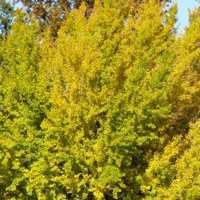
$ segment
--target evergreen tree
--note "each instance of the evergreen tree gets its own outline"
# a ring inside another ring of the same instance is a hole
[[[9,3],[5,1],[7,0],[0,0],[0,34],[3,35],[7,35],[8,30],[10,29],[10,25],[12,22],[14,14],[14,9],[12,5]]]

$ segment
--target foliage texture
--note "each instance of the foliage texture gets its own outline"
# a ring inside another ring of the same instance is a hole
[[[41,37],[40,21],[20,11],[16,13],[15,21],[7,38],[0,42],[1,65],[0,75],[0,199],[10,200],[49,200],[53,199],[108,200],[116,199],[133,200],[152,199],[191,200],[200,198],[199,177],[200,166],[198,153],[200,148],[199,135],[199,101],[200,85],[199,66],[200,50],[199,46],[200,36],[200,17],[198,8],[190,14],[190,24],[185,33],[182,37],[178,37],[175,26],[176,21],[177,5],[172,6],[165,13],[165,5],[153,0],[149,0],[139,4],[131,0],[95,0],[89,19],[85,14],[88,8],[86,4],[81,4],[78,8],[66,13],[66,17],[57,33],[57,37],[53,41],[51,26],[46,26]]]

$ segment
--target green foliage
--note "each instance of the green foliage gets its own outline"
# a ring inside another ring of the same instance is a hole
[[[3,35],[7,35],[8,30],[10,29],[10,25],[13,19],[14,15],[14,9],[12,5],[5,0],[0,0],[0,34]]]

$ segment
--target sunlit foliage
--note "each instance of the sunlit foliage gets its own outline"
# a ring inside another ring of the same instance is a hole
[[[176,21],[177,5],[172,5],[166,13],[164,5],[154,0],[150,0],[140,4],[131,0],[104,0],[95,2],[94,9],[89,18],[84,15],[88,7],[83,4],[78,9],[74,9],[66,14],[66,19],[58,32],[57,37],[52,40],[51,27],[45,27],[42,38],[39,22],[30,16],[18,11],[12,29],[5,40],[1,41],[0,102],[0,199],[29,199],[33,200],[70,199],[90,200],[117,199],[133,200],[148,199],[199,199],[198,178],[199,167],[198,162],[198,153],[199,115],[199,52],[200,30],[198,9],[190,15],[190,24],[182,38],[178,37],[175,26]]]

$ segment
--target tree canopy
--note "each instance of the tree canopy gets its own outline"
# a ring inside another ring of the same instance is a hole
[[[3,35],[7,35],[8,30],[10,29],[10,25],[12,22],[14,15],[14,9],[12,5],[5,0],[0,0],[0,34]]]
[[[95,0],[43,0],[33,0],[35,1],[29,0],[13,0],[13,3],[17,3],[21,2],[24,6],[25,9],[28,14],[33,14],[39,22],[40,26],[42,30],[46,29],[47,24],[49,26],[51,30],[52,38],[58,37],[57,36],[57,32],[60,28],[67,15],[67,13],[73,10],[73,9],[77,9],[82,5],[80,4],[85,4],[86,8],[85,10],[85,14],[86,18],[89,18],[90,14],[94,11],[94,6]],[[161,4],[162,3],[171,2],[171,0],[157,0],[157,2]],[[139,0],[131,0],[135,3],[136,3],[140,4],[145,2],[147,1]],[[106,2],[100,1],[102,5]],[[123,1],[122,4],[124,3]]]
[[[16,14],[15,20],[7,37],[0,42],[1,65],[0,76],[0,199],[11,200],[19,199],[42,200],[60,199],[101,200],[123,199],[128,200],[164,200],[191,200],[200,198],[199,177],[200,164],[198,153],[199,149],[200,79],[200,50],[199,46],[200,38],[200,8],[190,13],[190,23],[185,32],[182,36],[178,36],[176,25],[177,4],[172,5],[166,13],[164,5],[155,0],[149,0],[144,3],[140,3],[130,0],[95,0],[89,19],[85,14],[88,8],[86,4],[82,4],[68,12],[59,29],[56,37],[52,41],[52,31],[49,24],[41,32],[40,21],[36,18],[19,10]]]

